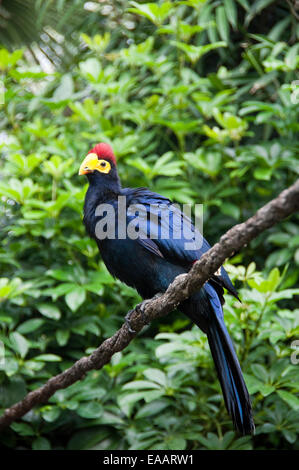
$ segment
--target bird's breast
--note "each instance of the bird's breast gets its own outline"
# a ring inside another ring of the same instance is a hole
[[[173,264],[143,248],[136,240],[125,239],[123,240],[116,239],[112,240],[102,240],[97,242],[103,260],[107,268],[112,275],[128,285],[136,289],[143,298],[150,298],[159,292],[164,292],[175,277],[185,271],[182,267]]]

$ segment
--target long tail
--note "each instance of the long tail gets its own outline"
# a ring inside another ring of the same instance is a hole
[[[235,427],[241,434],[253,434],[255,428],[252,413],[251,403],[248,391],[244,380],[239,362],[235,352],[233,344],[224,323],[222,309],[218,296],[212,287],[206,284],[205,289],[209,296],[214,315],[210,316],[207,326],[207,335],[209,344],[214,361],[221,386],[227,410],[231,416]]]

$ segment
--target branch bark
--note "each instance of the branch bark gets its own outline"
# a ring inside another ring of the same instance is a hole
[[[226,260],[268,228],[290,215],[299,209],[299,178],[292,186],[285,190],[276,198],[258,210],[256,214],[245,222],[237,225],[232,228],[221,237],[219,241],[194,264],[188,273],[177,276],[164,294],[158,298],[153,298],[146,303],[144,310],[146,317],[151,321],[172,311],[184,300],[201,287],[219,268]],[[22,417],[37,404],[46,402],[56,391],[67,387],[84,377],[87,372],[94,369],[99,369],[109,362],[113,354],[124,349],[144,326],[144,322],[140,313],[136,309],[131,313],[130,323],[135,332],[131,334],[126,323],[111,337],[107,339],[89,356],[83,357],[68,369],[58,375],[53,377],[41,387],[27,394],[24,399],[6,410],[0,418],[0,430],[8,426],[14,421]]]

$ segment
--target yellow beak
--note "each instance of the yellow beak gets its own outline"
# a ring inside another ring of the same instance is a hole
[[[79,171],[79,175],[87,175],[85,174],[91,173],[97,168],[98,162],[98,157],[95,153],[91,153],[86,156],[81,165]]]

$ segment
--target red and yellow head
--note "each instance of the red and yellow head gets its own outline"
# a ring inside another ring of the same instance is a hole
[[[116,165],[116,159],[112,149],[110,145],[105,143],[99,143],[89,151],[82,163],[79,170],[79,175],[86,175],[97,171],[101,173],[109,173],[111,169],[111,164]]]

